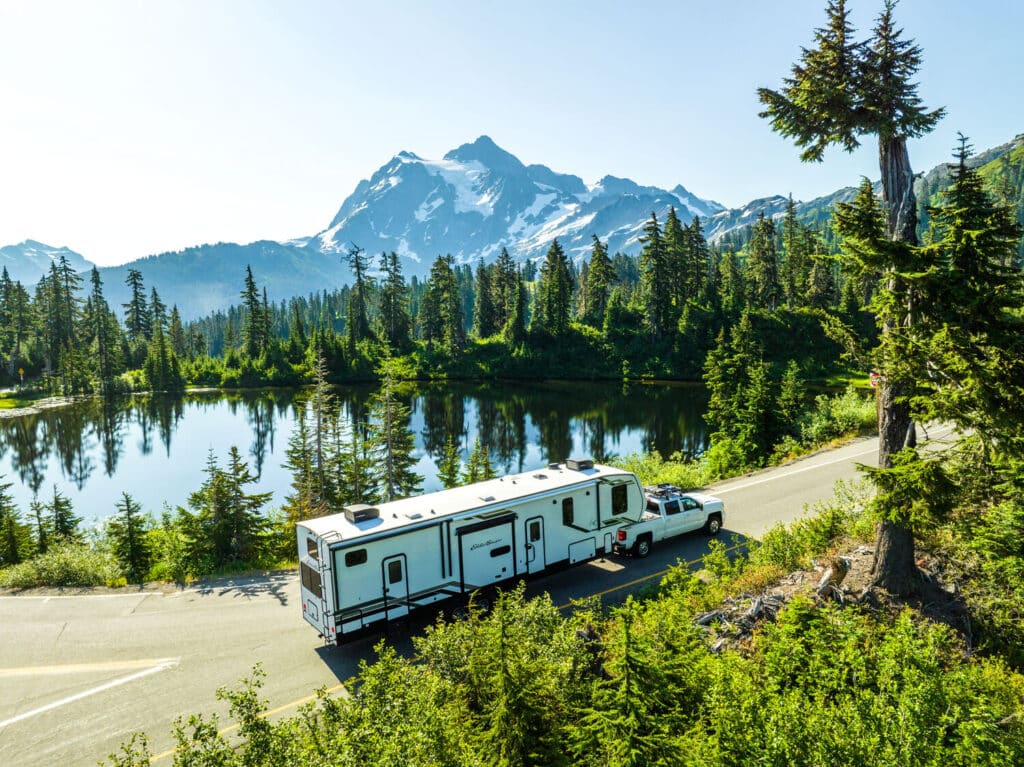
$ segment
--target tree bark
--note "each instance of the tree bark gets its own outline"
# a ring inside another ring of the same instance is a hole
[[[917,245],[917,205],[913,187],[913,175],[904,137],[879,137],[879,157],[883,198],[887,219],[887,232],[891,240]],[[909,528],[889,520],[883,520],[877,527],[876,547],[872,569],[873,585],[899,595],[912,594],[917,588],[917,578],[913,536]],[[916,445],[916,433],[908,404],[904,399],[911,387],[908,382],[890,380],[883,372],[878,391],[879,467],[891,468],[893,455],[905,447]],[[905,287],[906,321],[911,322],[912,297]],[[894,332],[895,328],[891,323],[882,328],[883,335]]]

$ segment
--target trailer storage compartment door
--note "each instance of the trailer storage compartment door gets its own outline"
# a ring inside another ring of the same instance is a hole
[[[512,578],[516,576],[514,515],[509,515],[497,519],[466,525],[455,532],[458,537],[458,556],[462,590],[466,592]]]

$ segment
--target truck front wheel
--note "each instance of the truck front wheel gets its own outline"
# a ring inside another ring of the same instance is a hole
[[[638,558],[644,558],[648,556],[651,550],[651,541],[649,537],[644,537],[637,540],[634,546],[633,553]]]
[[[711,536],[716,536],[721,529],[722,521],[720,514],[713,514],[707,518],[704,528],[705,533]]]

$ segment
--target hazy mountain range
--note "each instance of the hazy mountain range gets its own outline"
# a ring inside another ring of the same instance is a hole
[[[107,298],[115,308],[128,299],[124,280],[128,268],[140,269],[148,289],[155,286],[167,306],[176,304],[186,320],[238,302],[246,264],[273,301],[317,291],[336,289],[351,280],[343,257],[354,242],[375,258],[385,250],[399,253],[406,277],[425,277],[436,255],[451,253],[459,263],[494,260],[504,246],[518,261],[541,257],[556,237],[573,259],[587,257],[595,234],[614,252],[638,253],[642,227],[653,211],[662,222],[672,206],[685,224],[700,215],[710,242],[754,222],[759,214],[781,216],[788,201],[783,196],[763,197],[734,210],[696,195],[680,185],[667,190],[608,175],[591,185],[576,176],[556,172],[543,165],[525,165],[484,135],[434,161],[401,151],[347,196],[329,226],[310,237],[281,242],[260,241],[244,245],[231,243],[204,244],[177,252],[149,256],[128,264],[100,269]],[[64,255],[77,270],[91,269],[92,264],[69,248],[55,248],[31,240],[0,249],[0,260],[12,278],[33,285],[48,268],[50,261]],[[796,204],[799,215],[817,221],[838,200],[851,199],[854,189],[846,188],[824,197]],[[976,163],[991,162],[1022,146],[1023,136],[979,155]],[[943,165],[923,177],[932,190],[942,179]]]

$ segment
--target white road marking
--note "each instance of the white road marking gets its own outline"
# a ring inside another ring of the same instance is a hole
[[[0,729],[7,726],[82,699],[170,668],[177,665],[177,659],[169,659],[152,667],[151,667],[130,675],[113,680],[104,684],[45,705],[0,722]]]
[[[151,658],[134,660],[84,663],[41,666],[32,666],[0,668],[0,678],[6,678],[22,676],[48,676],[79,673],[121,671],[136,669],[143,669],[166,664],[176,664],[179,658]]]

